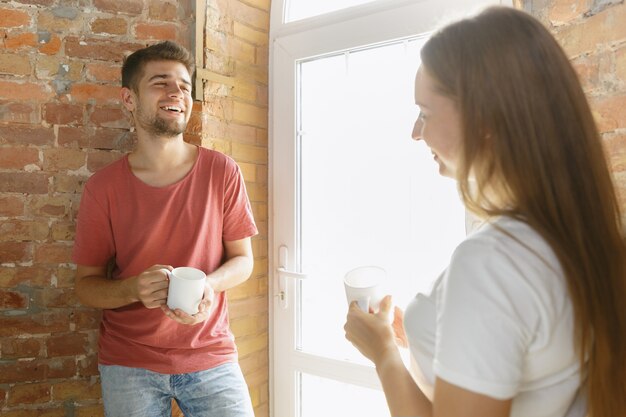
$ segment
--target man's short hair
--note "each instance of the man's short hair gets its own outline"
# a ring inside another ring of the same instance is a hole
[[[138,91],[138,83],[141,78],[146,63],[154,61],[177,61],[184,65],[191,76],[195,69],[194,60],[191,54],[183,47],[172,41],[164,41],[136,51],[125,58],[122,68],[122,86],[130,89],[136,92]]]

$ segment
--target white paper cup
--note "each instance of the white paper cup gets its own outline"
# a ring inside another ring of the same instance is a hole
[[[169,285],[167,303],[168,307],[173,310],[180,309],[188,314],[192,315],[198,313],[198,307],[203,298],[205,288],[206,274],[201,270],[191,267],[179,267],[167,272],[169,277]]]
[[[382,290],[382,284],[386,277],[386,271],[382,268],[375,266],[362,266],[349,271],[344,278],[344,284],[348,305],[355,300],[363,311],[368,312],[370,307],[375,310],[379,308],[379,304],[383,297]]]

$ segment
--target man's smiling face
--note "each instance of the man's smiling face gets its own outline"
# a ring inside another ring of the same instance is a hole
[[[138,129],[142,129],[155,136],[164,137],[174,137],[182,134],[185,130],[190,117],[193,102],[191,95],[192,86],[189,72],[183,64],[176,61],[150,61],[145,64],[142,74],[137,86],[138,92],[131,91],[133,98],[132,103],[125,105],[134,115],[136,125]]]

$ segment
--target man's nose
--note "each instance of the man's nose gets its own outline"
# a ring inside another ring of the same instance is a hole
[[[168,95],[171,97],[181,97],[183,96],[183,92],[179,85],[178,84],[174,84],[169,88]]]

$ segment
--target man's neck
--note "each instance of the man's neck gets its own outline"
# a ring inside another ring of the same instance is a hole
[[[160,137],[138,135],[138,141],[135,150],[129,154],[128,160],[133,173],[140,179],[150,185],[155,186],[163,186],[176,182],[186,175],[193,166],[197,156],[196,148],[192,145],[184,142],[182,134],[178,136],[166,138]]]

